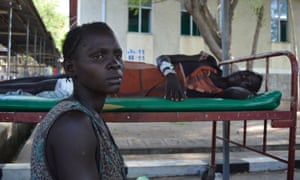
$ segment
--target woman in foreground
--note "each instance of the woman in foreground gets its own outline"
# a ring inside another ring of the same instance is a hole
[[[39,125],[34,138],[31,161],[31,178],[35,180],[40,179],[83,180],[108,179],[113,180],[126,179],[126,170],[123,159],[114,141],[109,129],[100,114],[102,110],[107,95],[118,92],[120,87],[123,73],[122,51],[118,42],[113,32],[109,26],[104,23],[98,22],[80,26],[73,29],[68,33],[63,46],[63,50],[64,60],[63,65],[67,76],[73,79],[73,95],[68,98],[61,101],[49,112],[45,118]]]

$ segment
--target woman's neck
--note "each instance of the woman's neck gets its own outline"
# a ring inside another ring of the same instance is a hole
[[[94,94],[89,91],[85,91],[85,90],[81,88],[80,90],[75,88],[74,89],[73,94],[71,98],[79,102],[84,106],[90,110],[90,111],[98,113],[98,114],[102,112],[106,97],[107,96],[103,96],[96,94]]]

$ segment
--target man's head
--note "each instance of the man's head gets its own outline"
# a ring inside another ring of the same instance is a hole
[[[240,71],[233,73],[227,77],[227,81],[230,87],[231,86],[235,86],[242,87],[250,91],[255,94],[256,93],[258,92],[260,88],[262,83],[262,79],[263,79],[261,75],[254,72],[245,70],[246,71]]]

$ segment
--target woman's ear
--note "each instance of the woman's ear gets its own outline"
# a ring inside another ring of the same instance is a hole
[[[63,63],[63,65],[65,72],[68,77],[74,78],[76,75],[75,67],[74,65],[74,61],[71,59],[65,59]]]

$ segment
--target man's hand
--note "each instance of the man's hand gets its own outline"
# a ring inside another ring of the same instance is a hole
[[[185,98],[185,94],[183,88],[180,83],[176,74],[177,73],[168,73],[166,77],[167,80],[166,81],[165,87],[164,98],[167,98],[173,101],[183,101]]]

